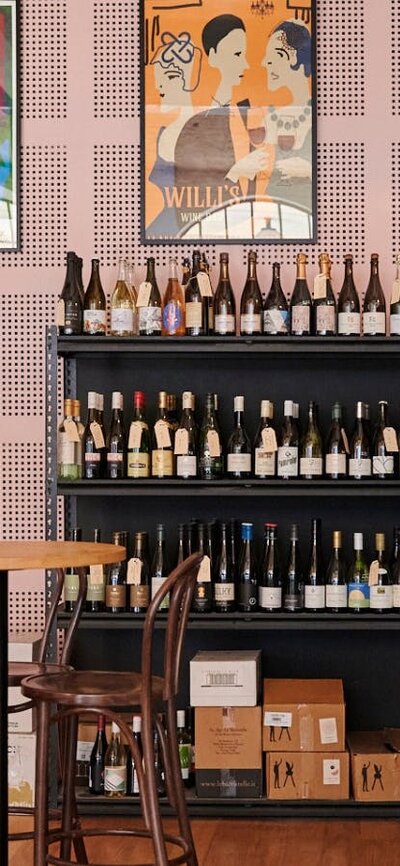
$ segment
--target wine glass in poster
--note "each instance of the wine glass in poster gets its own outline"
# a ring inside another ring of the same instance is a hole
[[[247,242],[302,242],[315,240],[315,161],[316,137],[315,106],[315,11],[311,0],[209,0],[141,0],[142,101],[141,122],[142,144],[142,235],[144,242]]]

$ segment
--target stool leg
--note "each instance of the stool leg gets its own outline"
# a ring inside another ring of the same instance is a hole
[[[168,866],[168,860],[159,805],[155,764],[154,746],[152,721],[150,712],[142,715],[142,734],[144,769],[144,783],[146,788],[145,795],[148,804],[149,824],[153,846],[155,854],[155,863],[159,866]]]
[[[176,711],[174,702],[170,702],[167,708],[167,733],[166,742],[169,765],[169,771],[173,780],[175,800],[175,807],[181,834],[192,853],[188,860],[188,866],[198,866],[198,864],[192,832],[187,810],[187,804],[182,780],[177,741]]]
[[[50,704],[40,700],[37,705],[37,735],[36,758],[35,803],[34,846],[34,866],[42,866],[46,863],[47,847],[48,807],[48,759],[50,712]]]
[[[63,773],[63,792],[62,815],[62,830],[69,834],[73,825],[73,821],[77,816],[77,812],[75,796],[75,773],[78,720],[78,716],[71,716],[65,720],[65,737]],[[77,859],[81,863],[88,863],[84,842],[80,836],[73,840],[73,845]],[[71,838],[62,839],[61,848],[61,858],[64,860],[69,860],[71,855]]]

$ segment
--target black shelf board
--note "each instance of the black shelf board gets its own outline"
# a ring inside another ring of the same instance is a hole
[[[257,612],[250,614],[238,612],[225,615],[217,613],[203,614],[190,613],[188,625],[189,630],[220,630],[240,631],[245,630],[258,631],[294,631],[298,630],[309,631],[335,631],[339,630],[362,631],[400,631],[400,613],[392,612],[385,614],[366,613],[356,614],[347,611],[342,614],[334,614],[327,612],[317,614],[302,612],[289,614],[284,612],[271,613]],[[87,630],[114,630],[143,629],[145,616],[129,613],[113,614],[105,613],[82,613],[79,628]],[[59,628],[67,628],[72,616],[61,608],[58,613],[57,622]],[[156,628],[165,629],[168,614],[161,613],[156,620]]]
[[[195,495],[202,497],[299,497],[303,498],[320,497],[371,497],[378,498],[397,497],[400,493],[400,479],[382,481],[345,479],[336,481],[320,479],[309,481],[298,479],[287,481],[275,478],[267,481],[259,479],[251,479],[244,481],[235,481],[225,479],[211,483],[197,479],[192,480],[174,479],[161,479],[82,480],[74,482],[58,482],[57,495],[72,496],[147,496],[182,497]]]
[[[57,346],[58,354],[63,357],[94,356],[114,354],[154,356],[164,355],[169,357],[209,355],[216,356],[280,356],[284,355],[293,357],[316,356],[348,357],[361,355],[365,357],[400,356],[400,339],[396,337],[303,337],[269,338],[265,336],[255,337],[220,337],[216,336],[192,338],[188,337],[173,338],[159,337],[91,337],[87,336],[69,337],[58,337]]]

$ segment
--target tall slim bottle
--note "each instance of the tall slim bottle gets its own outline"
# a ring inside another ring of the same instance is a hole
[[[134,533],[133,554],[132,559],[128,562],[129,609],[131,613],[140,614],[145,613],[149,605],[150,599],[150,570],[148,533],[140,531]],[[157,577],[163,578],[165,569],[161,564],[161,553],[157,548],[158,559],[154,566],[155,590],[160,584],[156,582]]]
[[[305,479],[310,480],[316,477],[321,477],[323,472],[322,442],[317,420],[317,405],[313,401],[309,401],[308,425],[302,440],[300,451],[300,476]]]
[[[213,591],[211,546],[208,542],[209,538],[205,524],[199,523],[197,527],[198,539],[198,551],[203,557],[198,573],[192,604],[192,611],[199,613],[207,613],[212,610],[213,602]]]
[[[223,474],[223,458],[221,438],[215,411],[215,403],[213,394],[207,393],[204,414],[199,437],[199,475],[202,480],[211,481],[220,479]]]
[[[114,336],[132,336],[134,332],[134,315],[132,297],[127,278],[126,261],[120,257],[117,281],[111,299],[111,334]]]
[[[254,444],[254,474],[256,478],[263,478],[274,477],[276,474],[276,459],[278,447],[277,442],[276,433],[272,423],[274,411],[274,406],[272,402],[268,400],[261,400],[260,422]]]
[[[395,461],[397,470],[398,457],[397,453],[398,449],[397,436],[393,428],[388,428],[388,406],[387,401],[379,401],[379,418],[375,430],[372,448],[372,475],[383,480],[394,477],[395,471]]]
[[[257,610],[258,582],[258,572],[253,545],[253,523],[241,523],[241,538],[242,540],[238,571],[238,609],[242,612],[251,612]]]
[[[140,795],[138,776],[135,761],[130,750],[128,750],[127,771],[127,795],[136,797]],[[132,728],[133,736],[136,741],[141,757],[143,753],[141,733],[141,716],[137,715],[134,715],[132,721]]]
[[[337,480],[347,477],[347,456],[348,446],[347,437],[342,424],[342,408],[340,403],[335,403],[332,408],[332,422],[327,441],[325,457],[325,472],[327,477],[333,480]]]
[[[90,480],[102,478],[103,462],[102,458],[105,448],[104,437],[100,426],[98,422],[98,412],[97,408],[98,402],[98,396],[96,392],[88,392],[88,410],[87,421],[83,438],[83,447],[84,477]]]
[[[366,429],[365,406],[364,402],[358,401],[356,407],[356,418],[354,430],[350,443],[349,468],[349,477],[359,480],[371,476],[371,449],[368,434]]]
[[[169,261],[169,274],[168,281],[163,300],[162,315],[162,332],[163,336],[185,336],[185,302],[183,290],[178,280],[177,267],[177,262],[172,257]]]
[[[359,336],[361,332],[361,325],[360,302],[353,278],[353,255],[346,255],[344,260],[345,266],[345,270],[344,281],[338,299],[338,334],[342,336]]]
[[[400,609],[400,528],[395,526],[394,533],[394,548],[391,566],[393,601],[393,607],[398,613]]]
[[[234,429],[229,439],[227,449],[227,473],[229,477],[239,479],[248,478],[251,474],[251,446],[250,441],[244,426],[244,396],[235,396],[234,401],[234,410],[235,424]]]
[[[82,275],[83,265],[83,259],[75,254],[75,264],[76,280],[78,284],[81,301],[82,307],[83,312],[84,290],[83,279]]]
[[[284,421],[280,433],[278,443],[277,470],[278,477],[286,479],[298,476],[299,450],[299,432],[297,423],[294,417],[294,405],[292,400],[284,400]]]
[[[161,297],[156,278],[155,271],[155,260],[152,256],[147,259],[147,269],[145,281],[140,284],[137,302],[138,312],[138,327],[140,336],[157,336],[161,335]]]
[[[210,268],[205,253],[201,253],[200,270],[198,276],[198,280],[202,297],[203,315],[203,329],[205,335],[212,335],[214,331],[214,296],[210,278]]]
[[[290,304],[291,326],[291,334],[295,336],[307,336],[311,334],[311,323],[312,301],[307,282],[306,273],[307,256],[300,252],[297,256],[297,267],[296,280]]]
[[[145,395],[143,391],[134,391],[133,400],[134,413],[129,432],[127,455],[127,474],[128,478],[148,478],[150,475],[150,467],[151,449],[149,428],[146,418],[145,399]]]
[[[100,714],[97,719],[97,732],[96,737],[91,754],[89,764],[89,790],[91,794],[98,795],[104,794],[104,777],[105,757],[108,747],[105,730],[105,719],[104,715]]]
[[[199,250],[194,250],[192,258],[192,267],[189,280],[186,286],[185,291],[186,327],[186,335],[191,337],[204,336],[203,317],[203,300],[198,280],[197,278],[200,271],[201,254]]]
[[[73,408],[74,401],[67,398],[64,402],[64,418],[58,430],[57,457],[57,476],[60,481],[74,481],[79,480],[82,476],[82,445],[78,428],[73,415]]]
[[[240,315],[240,327],[242,335],[260,335],[262,331],[262,319],[263,303],[256,270],[257,262],[257,253],[251,250],[248,255],[248,269],[246,282],[241,296]]]
[[[62,310],[63,314],[60,321],[59,333],[68,336],[73,336],[82,334],[83,318],[83,307],[81,293],[76,270],[76,256],[74,252],[67,252],[67,269],[64,283],[60,298]]]
[[[277,524],[265,524],[265,531],[264,552],[263,561],[260,569],[259,584],[259,592],[258,601],[260,610],[268,612],[274,612],[281,609],[282,605],[282,574],[276,540]]]
[[[65,570],[64,589],[64,608],[66,612],[72,612],[76,605],[79,593],[79,577],[78,570],[73,567],[69,567]],[[71,541],[77,542],[82,540],[82,531],[79,527],[72,529],[71,537]]]
[[[123,396],[121,392],[112,392],[112,415],[109,433],[107,439],[107,477],[113,480],[125,478],[126,476],[127,443],[124,423]]]
[[[90,565],[87,580],[86,611],[93,613],[99,613],[103,611],[105,606],[105,573],[103,565]],[[95,528],[93,539],[94,543],[101,543],[101,532],[99,528]]]
[[[197,474],[197,444],[198,434],[197,427],[194,415],[195,401],[194,395],[188,391],[182,393],[182,412],[180,422],[175,434],[174,447],[174,451],[176,459],[176,474],[178,478],[196,478]]]
[[[390,308],[390,336],[400,336],[400,255],[396,255],[396,274],[392,289]]]
[[[127,771],[125,750],[121,743],[120,734],[120,729],[116,723],[112,721],[112,737],[105,756],[104,777],[104,792],[106,797],[113,798],[119,798],[126,795],[127,781]]]
[[[272,283],[264,303],[263,316],[263,333],[276,336],[285,336],[289,334],[289,307],[281,286],[280,275],[280,264],[274,261],[273,266]]]
[[[353,536],[353,546],[354,550],[353,557],[353,561],[350,567],[348,575],[348,604],[349,610],[353,613],[359,613],[369,609],[369,577],[368,568],[365,559],[363,547],[363,533],[355,532]]]
[[[386,335],[386,306],[385,297],[381,285],[379,277],[379,256],[375,253],[371,255],[371,269],[369,282],[365,296],[363,310],[363,330],[364,336]]]
[[[167,395],[165,391],[160,391],[158,403],[158,417],[153,429],[152,444],[152,477],[161,478],[172,477],[174,473],[174,457],[172,437],[172,432],[168,418],[167,405]]]
[[[105,335],[106,331],[106,298],[102,286],[100,276],[100,261],[97,259],[92,259],[92,268],[90,280],[84,296],[83,313],[83,329],[85,334],[93,336]]]
[[[236,308],[235,299],[230,280],[229,273],[229,257],[228,253],[220,253],[220,271],[219,280],[214,298],[214,333],[218,335],[236,335]]]
[[[339,613],[347,609],[347,595],[346,564],[343,556],[342,547],[342,533],[339,531],[334,531],[332,541],[332,550],[326,576],[326,586],[325,590],[326,596],[326,609],[333,613]]]
[[[105,591],[105,605],[107,612],[114,614],[119,614],[125,612],[127,605],[127,588],[126,584],[127,576],[127,569],[125,561],[118,561],[108,567]],[[124,531],[122,532],[113,532],[112,537],[112,543],[116,545],[120,545],[126,548],[128,547],[128,533]]]
[[[316,336],[332,336],[336,334],[336,303],[333,291],[331,279],[331,261],[328,253],[321,253],[319,256],[319,267],[320,273],[316,278],[314,284],[314,297],[313,301],[314,325],[313,331]]]
[[[369,572],[370,606],[371,611],[378,613],[385,613],[393,608],[393,591],[392,580],[389,566],[386,560],[385,549],[385,533],[375,533],[375,540],[376,558],[371,564]]]
[[[170,572],[170,569],[166,554],[165,528],[164,524],[157,524],[156,529],[156,546],[151,567],[151,596],[153,599],[158,590],[162,587]],[[167,610],[169,606],[169,593],[164,598],[159,609],[162,610]]]
[[[231,554],[231,548],[228,542],[227,535],[228,525],[225,523],[221,523],[221,538],[219,556],[218,556],[215,570],[214,593],[214,607],[217,612],[222,613],[231,613],[235,608],[235,566]]]
[[[321,522],[318,518],[312,520],[311,535],[311,546],[308,569],[305,574],[304,593],[304,606],[306,611],[318,613],[325,608],[325,578],[322,561],[321,552]]]
[[[304,605],[304,578],[300,560],[299,543],[299,534],[297,524],[292,524],[290,534],[290,548],[286,578],[284,585],[284,594],[283,607],[286,612],[297,612],[303,609]]]

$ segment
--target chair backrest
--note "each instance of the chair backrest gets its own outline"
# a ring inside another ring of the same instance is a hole
[[[86,597],[87,587],[86,569],[80,568],[77,569],[79,577],[79,591],[77,601],[67,629],[65,633],[61,655],[60,659],[55,660],[63,664],[68,665],[70,661],[74,640],[80,617]],[[44,631],[40,642],[38,662],[45,662],[50,647],[50,643],[54,635],[55,621],[58,607],[64,586],[65,574],[64,569],[56,569],[56,584],[53,591],[53,596],[50,608],[47,613]]]
[[[156,616],[165,597],[170,593],[169,607],[167,619],[164,649],[164,701],[176,695],[178,691],[184,638],[189,614],[196,584],[198,572],[203,556],[196,552],[175,568],[160,588],[151,602],[146,615],[143,632],[142,647],[142,668],[143,691],[151,695],[151,680],[153,673],[153,647],[154,631]]]

